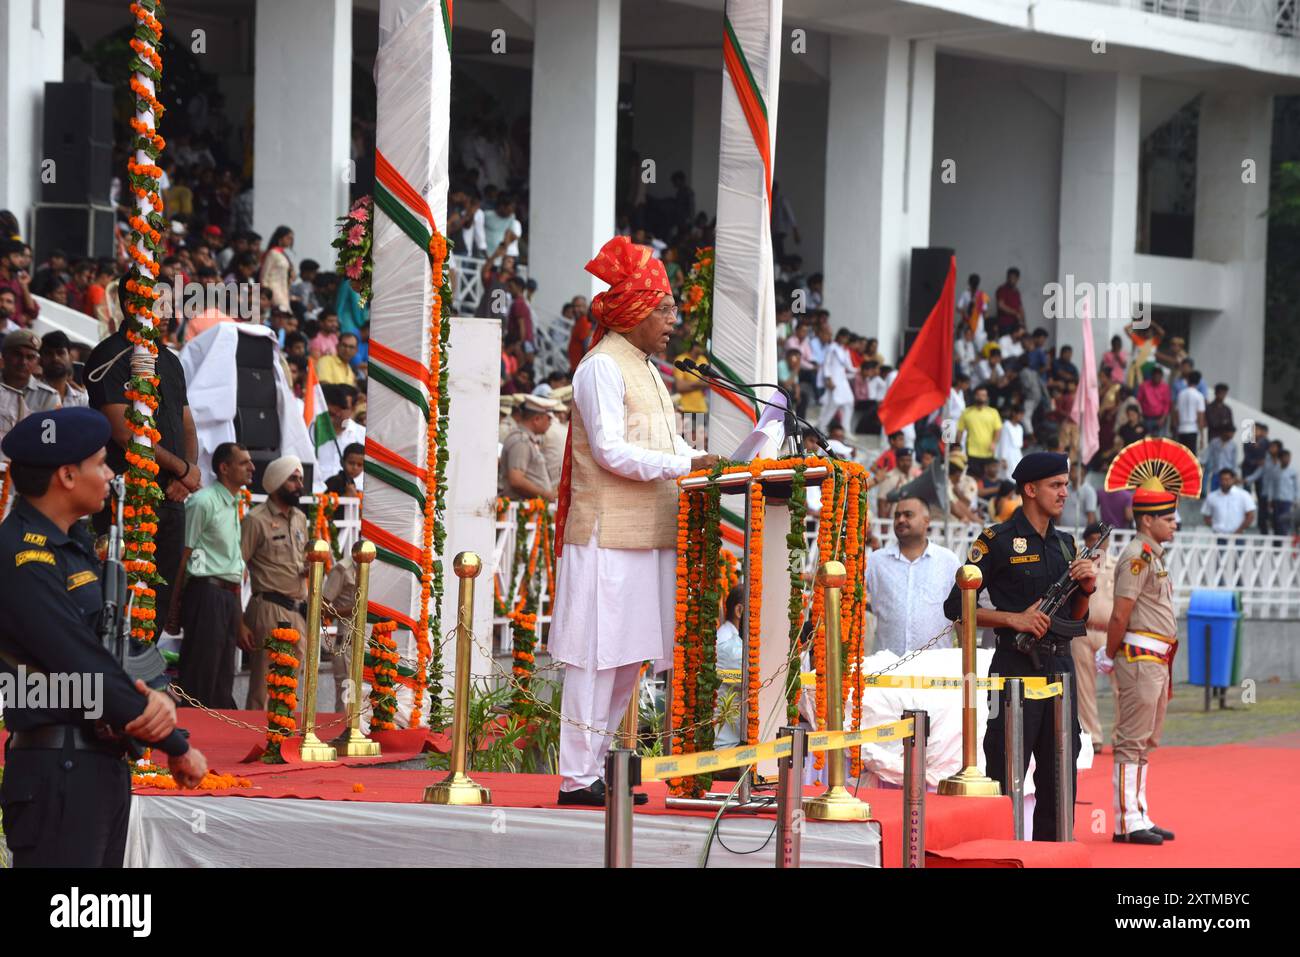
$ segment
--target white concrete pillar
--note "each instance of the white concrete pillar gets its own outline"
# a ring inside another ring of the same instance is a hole
[[[720,124],[723,75],[720,70],[694,72],[693,77],[690,185],[695,192],[697,210],[707,211],[711,217],[716,215],[720,149]]]
[[[254,101],[255,105],[254,226],[266,241],[278,225],[290,226],[295,232],[294,259],[314,258],[328,269],[336,254],[330,245],[339,219],[348,207],[351,117],[352,0],[256,0]]]
[[[835,36],[831,38],[829,111],[827,123],[824,270],[825,301],[835,325],[878,337],[882,354],[896,361],[906,320],[908,275],[911,247],[929,245],[930,197],[934,103],[934,44],[879,36]]]
[[[39,181],[42,152],[44,83],[63,80],[64,0],[0,0],[0,156],[5,157],[0,169],[0,207],[12,211],[18,218],[24,240],[32,233],[31,208],[39,197]]]
[[[1194,254],[1197,259],[1225,263],[1228,269],[1227,309],[1194,320],[1188,349],[1208,380],[1229,382],[1233,396],[1257,408],[1261,404],[1265,313],[1265,272],[1270,166],[1273,101],[1268,93],[1206,93],[1201,100],[1198,140]]]
[[[1140,76],[1115,74],[1079,74],[1066,77],[1060,196],[1058,281],[1067,289],[1085,284],[1142,282],[1135,271],[1141,95]],[[1116,287],[1100,286],[1094,299],[1092,328],[1098,358],[1109,348],[1109,336],[1119,333],[1132,316],[1118,305],[1129,305],[1121,296],[1103,296],[1100,291]],[[1074,345],[1076,361],[1082,356],[1077,315],[1072,304],[1067,314],[1056,320],[1054,342]],[[1042,316],[1025,316],[1030,329],[1040,322],[1051,331],[1054,322]]]
[[[545,15],[538,18],[534,37],[530,174],[529,273],[539,282],[538,301],[544,312],[558,313],[563,303],[575,295],[591,296],[598,281],[582,268],[614,231],[620,0],[546,0]]]

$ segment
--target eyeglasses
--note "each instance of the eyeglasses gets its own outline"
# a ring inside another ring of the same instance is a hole
[[[660,305],[652,311],[656,313],[661,313],[675,319],[679,317],[679,310],[676,304],[669,305]]]

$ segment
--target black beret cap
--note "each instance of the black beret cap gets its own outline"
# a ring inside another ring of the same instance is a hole
[[[1069,461],[1066,455],[1049,452],[1035,452],[1024,456],[1015,469],[1012,476],[1016,482],[1022,484],[1062,474],[1069,474]]]
[[[111,427],[106,417],[97,410],[81,407],[74,407],[30,414],[5,435],[0,448],[11,461],[24,465],[53,467],[80,462],[105,447],[111,436]]]

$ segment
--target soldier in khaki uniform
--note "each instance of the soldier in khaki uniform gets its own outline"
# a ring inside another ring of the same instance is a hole
[[[1071,651],[1075,664],[1075,684],[1080,724],[1084,732],[1089,735],[1095,752],[1102,751],[1105,740],[1096,698],[1097,673],[1096,653],[1104,649],[1113,605],[1116,562],[1109,552],[1103,552],[1097,563],[1097,590],[1090,599],[1086,635],[1071,641]],[[1101,537],[1101,523],[1092,523],[1084,530],[1083,547],[1093,548]]]
[[[543,439],[551,424],[551,414],[556,404],[553,400],[530,395],[524,399],[520,409],[518,425],[505,437],[499,463],[499,494],[512,499],[541,498],[548,502],[555,501],[558,478],[551,475],[547,463]]]
[[[1135,494],[1133,508],[1137,534],[1121,554],[1114,573],[1114,604],[1107,635],[1107,655],[1114,659],[1114,678],[1117,690],[1117,714],[1113,737],[1114,747],[1115,842],[1158,845],[1175,837],[1172,832],[1155,825],[1147,812],[1148,757],[1158,744],[1171,688],[1171,669],[1178,638],[1171,580],[1163,562],[1164,546],[1173,538],[1177,525],[1175,493],[1139,489]]]
[[[307,560],[308,529],[306,516],[296,505],[303,488],[303,469],[297,456],[287,455],[274,461],[266,468],[263,484],[268,496],[266,501],[249,510],[243,519],[241,547],[249,575],[252,596],[244,613],[244,621],[251,633],[249,689],[246,704],[248,710],[265,710],[267,702],[266,684],[267,664],[265,642],[282,620],[302,636],[306,632]]]

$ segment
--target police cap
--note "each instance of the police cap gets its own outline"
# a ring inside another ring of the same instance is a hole
[[[1035,452],[1024,456],[1014,470],[1012,477],[1017,483],[1021,484],[1069,473],[1069,460],[1064,454],[1049,452]]]
[[[83,407],[74,407],[30,414],[5,435],[0,448],[11,461],[23,465],[50,467],[79,463],[106,446],[111,434],[111,427],[107,418],[97,410]]]

